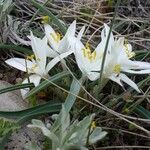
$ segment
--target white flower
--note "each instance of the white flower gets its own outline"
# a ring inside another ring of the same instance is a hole
[[[52,57],[52,58],[59,55],[60,54],[65,53],[63,52],[72,51],[73,53],[72,47],[74,43],[73,38],[74,40],[75,35],[76,25],[76,21],[73,21],[73,22],[69,27],[64,37],[62,38],[60,33],[54,31],[54,29],[48,24],[44,24],[45,34],[48,40],[48,42],[51,48],[52,49],[47,51],[47,55],[48,57]]]
[[[5,61],[5,62],[11,66],[20,70],[24,72],[26,72],[30,75],[28,79],[27,78],[22,82],[24,83],[28,83],[28,80],[36,86],[40,83],[41,78],[47,78],[49,70],[53,68],[60,60],[68,56],[72,52],[67,52],[60,55],[51,60],[47,65],[46,63],[47,59],[46,55],[47,47],[47,40],[45,37],[42,39],[36,37],[31,33],[30,38],[31,42],[32,50],[33,48],[34,55],[28,56],[27,55],[27,59],[19,58],[12,58]],[[22,94],[23,97],[29,90],[28,88],[24,90],[21,90]]]
[[[87,43],[85,47],[80,40],[82,33],[84,29],[81,29],[80,33],[79,33],[77,38],[74,39],[76,40],[75,45],[74,52],[78,67],[79,67],[83,74],[83,76],[87,76],[91,81],[93,81],[99,78],[99,74],[100,75],[98,71],[100,71],[101,67],[101,64],[104,51],[106,42],[108,35],[109,31],[109,27],[105,24],[104,23],[104,28],[101,33],[101,41],[93,52],[92,52],[88,43]],[[108,46],[108,52],[110,52],[112,43],[114,43],[114,39],[112,34],[111,34]]]
[[[146,74],[150,73],[150,63],[145,62],[135,61],[130,60],[135,54],[136,53],[132,52],[132,47],[131,45],[126,43],[124,39],[125,38],[119,38],[119,39],[115,41],[110,52],[111,53],[108,53],[106,57],[107,57],[103,73],[103,77],[106,78],[108,78],[112,80],[122,86],[124,85],[120,82],[122,81],[126,83],[136,90],[136,91],[140,92],[140,91],[137,85],[122,72],[126,72],[136,74]]]

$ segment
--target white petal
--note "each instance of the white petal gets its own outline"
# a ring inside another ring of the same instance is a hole
[[[29,88],[25,88],[20,90],[21,92],[21,94],[24,100],[26,94],[28,93],[30,89]],[[29,83],[27,77],[22,83],[22,84],[26,84]]]
[[[126,45],[128,50],[130,51],[128,52],[132,52],[132,45],[130,44],[128,44]]]
[[[22,82],[23,84],[28,83],[32,83],[36,86],[35,87],[40,83],[41,77],[35,74],[31,75],[30,74],[29,78],[27,78]],[[27,88],[24,88],[26,89],[21,89],[21,94],[24,99],[25,97],[25,96],[29,91],[31,89]]]
[[[109,33],[109,32],[110,29],[108,25],[104,23],[104,28],[101,33],[101,35],[102,41],[103,39],[107,40]],[[114,42],[114,38],[112,32],[111,32],[109,40],[110,44],[112,42]]]
[[[83,26],[79,32],[77,36],[78,40],[81,40],[83,34],[85,30],[85,26]]]
[[[120,77],[113,74],[114,75],[112,75],[108,78],[115,82],[121,86],[123,86],[121,82],[120,81]]]
[[[47,51],[46,52],[46,56],[52,58],[56,57],[57,55],[58,57],[58,52],[50,48],[51,47],[47,45],[47,37],[45,35],[44,38],[41,40],[45,43],[45,47],[43,47],[43,50]]]
[[[74,44],[75,33],[76,27],[76,21],[72,21],[74,22],[69,26],[67,31],[65,35],[61,41],[60,41],[58,49],[59,54],[72,50],[73,52]]]
[[[136,64],[134,65],[138,67],[134,68],[135,69],[150,69],[150,63],[146,62],[136,61],[132,61],[133,64]]]
[[[75,41],[75,48],[74,52],[76,60],[78,66],[82,72],[83,74],[89,71],[91,71],[89,67],[90,65],[90,64],[89,60],[85,57],[84,58],[83,52],[82,48],[83,50],[85,48],[81,41],[76,38]]]
[[[100,75],[100,73],[96,72],[89,72],[87,75],[88,78],[92,81],[94,81],[98,79]]]
[[[59,55],[59,53],[49,47],[48,49],[47,47],[47,52],[46,53],[47,57],[52,58],[53,58]]]
[[[121,64],[125,71],[126,70],[130,69],[137,70],[149,70],[150,68],[150,63],[146,62],[136,61],[127,60],[125,61],[121,60],[123,61],[119,60],[121,61]]]
[[[129,85],[133,88],[138,92],[141,93],[141,92],[136,84],[124,74],[120,74],[120,79]]]
[[[47,38],[49,43],[53,50],[54,49],[56,52],[58,49],[59,43],[56,42],[53,37],[54,35],[56,37],[57,36],[56,33],[52,27],[48,24],[44,24],[45,34]],[[52,37],[52,35],[53,35],[53,36]]]
[[[66,36],[75,36],[76,26],[76,20],[74,20],[72,24],[69,26],[65,35]]]
[[[31,90],[28,88],[23,89],[19,90],[21,91],[21,95],[24,100],[26,97],[25,95]]]
[[[58,49],[58,53],[61,54],[66,52],[70,50],[71,50],[72,45],[71,44],[71,43],[75,43],[71,40],[73,38],[71,37],[64,37],[60,42]]]
[[[124,39],[125,41],[124,37],[120,37],[119,39],[115,41],[117,45],[119,45],[123,46],[124,44]]]
[[[109,28],[107,24],[104,24],[104,27],[101,33],[101,42],[100,42],[95,50],[98,56],[99,55],[101,57],[103,55],[105,48],[107,40],[109,33],[110,28]],[[112,33],[111,32],[110,36],[107,48],[107,52],[110,53],[111,51],[112,46],[114,43],[114,38]]]
[[[41,78],[41,76],[34,74],[29,76],[30,83],[32,83],[36,86],[35,87],[39,85]]]
[[[32,32],[30,32],[30,36],[29,37],[31,41],[31,44],[33,51],[35,55],[35,62],[37,66],[35,70],[34,69],[34,73],[37,73],[38,71],[38,74],[45,74],[46,59],[46,55],[47,51],[46,53],[47,47],[46,49],[47,45],[47,38],[45,37],[42,39],[35,37]]]
[[[41,69],[45,68],[46,64],[46,52],[47,42],[47,38],[44,37],[43,39],[38,38],[34,36],[32,32],[31,33],[30,37],[31,43],[31,45],[33,50],[36,57],[36,61],[39,66]]]
[[[51,69],[60,61],[64,58],[71,54],[72,52],[73,51],[69,51],[67,52],[62,54],[58,56],[53,59],[47,64],[46,69],[47,72]]]
[[[55,33],[54,29],[48,24],[44,24],[44,27],[46,34]]]
[[[34,63],[28,60],[26,60],[22,58],[12,58],[5,61],[8,65],[9,65],[22,71],[26,72],[27,70],[28,67],[28,70],[32,70],[31,69],[34,64]]]
[[[122,71],[125,72],[126,72],[134,74],[150,74],[150,69],[148,70],[149,69],[145,70],[141,70],[137,71],[133,70],[129,70],[126,69]]]
[[[88,62],[87,64],[89,69],[88,70],[90,71],[97,72],[101,70],[101,59],[96,59],[90,62],[88,59],[89,64]]]
[[[111,54],[115,56],[113,57],[119,57],[117,58],[121,61],[125,61],[129,59],[128,58],[124,49],[124,37],[120,37],[119,39],[114,42],[113,49]]]

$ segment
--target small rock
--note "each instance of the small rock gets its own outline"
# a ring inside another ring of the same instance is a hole
[[[22,78],[16,78],[16,83],[20,83],[24,80]]]
[[[26,101],[24,100],[23,99],[21,95],[20,90],[16,90],[14,91],[9,92],[1,94],[0,95],[0,111],[17,111],[22,110],[27,108],[27,106],[28,106]],[[12,85],[5,81],[0,80],[0,89],[6,88],[10,86],[12,86]]]
[[[7,150],[25,150],[25,148],[26,144],[32,141],[34,143],[35,143],[40,146],[42,141],[43,141],[44,138],[41,132],[38,129],[39,132],[36,131],[38,130],[33,130],[32,128],[29,128],[25,126],[19,130],[11,135],[11,136],[8,143],[5,148]]]
[[[0,79],[4,78],[3,77],[3,74],[1,72],[0,74]]]

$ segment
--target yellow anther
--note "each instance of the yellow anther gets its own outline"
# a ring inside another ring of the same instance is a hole
[[[130,52],[128,55],[128,57],[129,59],[135,56],[135,52]]]
[[[57,38],[58,40],[59,38],[59,42],[61,40],[62,36],[59,32],[56,32]]]
[[[49,22],[49,16],[42,16],[41,19],[42,21],[40,22],[44,24]]]
[[[33,71],[33,73],[38,65],[37,64],[33,64],[31,68],[31,71]]]
[[[116,64],[113,69],[113,72],[117,74],[120,74],[121,70],[121,65],[120,64]]]
[[[82,48],[84,58],[85,56],[86,58],[86,49],[84,48]]]
[[[94,129],[96,128],[96,122],[94,121],[92,121],[91,128]]]
[[[91,62],[92,60],[92,55],[90,54],[88,54],[88,58]]]
[[[96,52],[95,50],[92,54],[91,52],[89,43],[86,43],[86,44],[85,48],[82,48],[83,54],[83,56],[87,58],[91,61],[95,59],[96,57]]]
[[[54,41],[58,43],[61,39],[61,37],[62,37],[60,33],[56,32],[56,34],[54,33],[49,34],[51,35]]]
[[[135,52],[130,52],[128,48],[128,42],[125,38],[125,45],[124,43],[125,49],[125,53],[126,51],[127,56],[129,59],[135,56]]]
[[[87,41],[85,48],[86,46],[86,49],[89,49],[90,51],[90,45]]]
[[[39,58],[35,59],[38,61],[41,61],[41,59]]]
[[[96,57],[96,52],[95,50],[92,54],[92,59],[95,59]]]
[[[32,61],[35,57],[35,55],[33,54],[29,56],[27,56],[27,60],[31,60]]]

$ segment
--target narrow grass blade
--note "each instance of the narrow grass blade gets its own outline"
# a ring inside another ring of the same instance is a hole
[[[6,88],[0,89],[0,94],[12,91],[25,88],[32,88],[35,86],[31,83],[29,83],[27,84],[12,85],[12,86]]]
[[[20,111],[12,111],[14,112],[6,111],[0,111],[0,117],[4,117],[6,118],[13,119],[22,120],[22,117],[25,122],[26,119],[30,119],[28,118],[35,116],[33,117],[37,116],[47,113],[58,113],[61,108],[61,103],[51,101],[49,102],[48,102],[44,104],[37,106],[27,109]]]
[[[134,109],[134,112],[138,114],[144,118],[145,119],[150,119],[150,111],[147,110],[143,107],[139,105]]]
[[[18,123],[22,124],[24,122],[27,120],[29,120],[35,118],[35,117],[43,115],[48,113],[50,115],[54,114],[59,113],[62,107],[62,104],[57,102],[58,103],[55,102],[54,104],[48,103],[44,104],[44,106],[42,106],[39,108],[35,110],[33,110],[33,111],[18,119]]]
[[[0,44],[0,49],[13,50],[24,53],[24,54],[31,55],[33,53],[30,49],[19,46],[14,45],[10,44],[9,45],[7,44]]]

